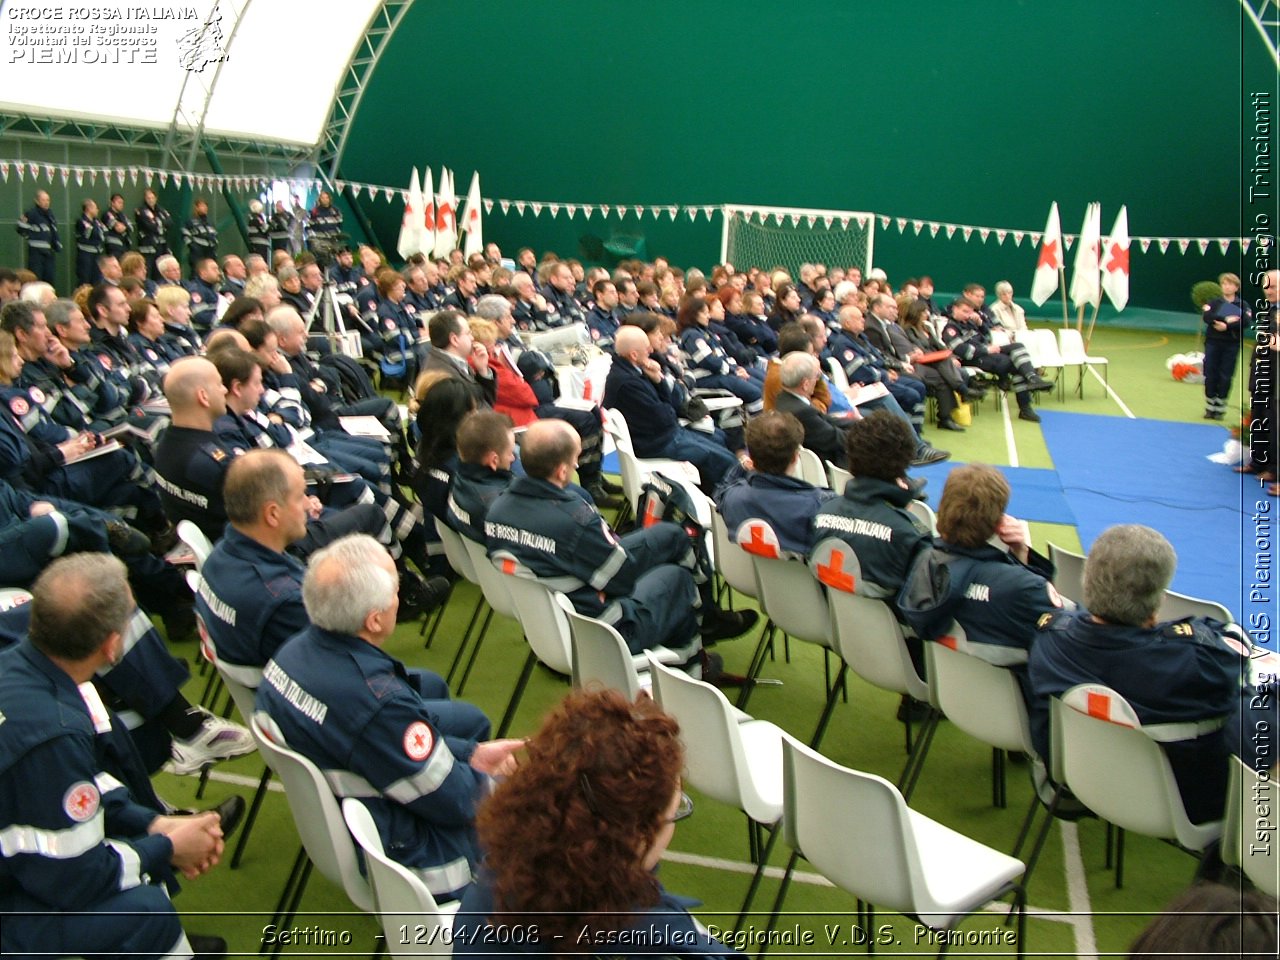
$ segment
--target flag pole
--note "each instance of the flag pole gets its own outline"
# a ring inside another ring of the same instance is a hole
[[[1064,264],[1058,267],[1059,283],[1059,288],[1062,300],[1063,316],[1063,329],[1069,328],[1069,318],[1067,300],[1067,293],[1065,271],[1065,256],[1064,259]]]
[[[1091,339],[1094,331],[1100,308],[1100,298],[1098,303],[1094,305],[1092,315],[1089,326],[1088,332],[1085,338],[1085,346],[1086,354],[1091,343]]]

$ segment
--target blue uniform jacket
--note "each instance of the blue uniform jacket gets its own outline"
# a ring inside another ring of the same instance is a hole
[[[448,525],[463,536],[482,544],[486,542],[484,523],[492,503],[510,484],[516,475],[508,470],[492,470],[485,466],[460,462],[454,472],[452,485],[449,491],[445,519]]]
[[[712,376],[733,376],[737,365],[728,355],[713,332],[706,328],[693,326],[682,331],[679,337],[679,348],[689,358],[688,371],[695,381]]]
[[[829,490],[821,490],[798,478],[755,472],[746,473],[740,466],[734,466],[716,492],[716,503],[732,538],[736,536],[739,526],[748,519],[756,518],[768,522],[777,534],[783,550],[806,558],[814,543],[813,524],[815,513],[837,495]]]
[[[183,284],[191,295],[191,323],[195,328],[207,331],[216,324],[219,295],[215,288],[196,277]]]
[[[888,380],[885,358],[866,338],[865,334],[855,337],[848,331],[842,329],[831,336],[823,356],[824,360],[833,356],[841,364],[850,383],[866,384]]]
[[[725,326],[738,337],[743,344],[753,348],[764,357],[777,352],[777,335],[769,326],[765,318],[750,315],[734,314],[726,314]]]
[[[606,379],[603,407],[618,409],[628,425],[636,455],[642,458],[661,457],[679,427],[677,408],[671,388],[666,382],[655,384],[638,368],[630,362],[620,359],[612,364]]]
[[[57,253],[62,248],[55,217],[51,210],[46,210],[34,205],[16,221],[16,230],[23,238],[30,249]]]
[[[1186,619],[1145,627],[1098,623],[1083,609],[1069,613],[1054,612],[1043,617],[1027,665],[1032,696],[1029,705],[1033,744],[1047,761],[1049,754],[1049,699],[1081,683],[1099,683],[1112,688],[1129,702],[1144,725],[1199,721],[1226,716],[1237,708],[1245,660],[1222,640],[1225,624],[1207,618]],[[1230,724],[1195,739],[1163,743],[1190,818],[1194,823],[1222,817],[1232,730]]]
[[[298,560],[286,553],[276,553],[229,525],[201,570],[201,584],[194,603],[220,659],[234,664],[263,667],[284,642],[307,627],[309,623],[302,601],[301,586],[305,568]]]
[[[597,304],[593,304],[586,317],[586,321],[592,340],[598,344],[607,346],[612,344],[619,326],[618,321],[613,311],[607,311]]]
[[[275,720],[289,747],[316,762],[337,795],[360,797],[369,807],[389,856],[417,872],[437,898],[460,890],[468,884],[478,855],[472,824],[477,804],[489,780],[468,764],[477,743],[440,734],[438,718],[403,664],[364,640],[311,626],[284,644],[267,665],[256,705]]]
[[[911,492],[897,485],[870,477],[856,477],[847,482],[842,496],[825,502],[814,519],[814,541],[819,542],[829,536],[835,536],[849,544],[858,558],[864,582],[858,589],[863,591],[868,583],[878,589],[865,591],[870,595],[881,593],[892,603],[906,577],[916,552],[930,542],[929,534],[906,508],[912,498]]]
[[[1217,340],[1229,343],[1240,343],[1242,335],[1242,328],[1247,328],[1252,320],[1253,312],[1249,305],[1238,296],[1232,300],[1228,300],[1224,297],[1218,297],[1204,305],[1203,312],[1204,331],[1206,340]],[[1215,321],[1226,322],[1227,330],[1219,331],[1212,326]]]

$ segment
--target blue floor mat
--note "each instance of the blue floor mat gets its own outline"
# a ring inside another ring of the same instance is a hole
[[[1076,525],[1076,518],[1064,494],[1058,473],[1053,470],[998,466],[1010,484],[1011,496],[1008,512],[1018,518],[1031,521],[1070,525]],[[958,462],[945,461],[931,466],[910,469],[911,474],[928,480],[929,503],[935,507],[939,503],[947,477]]]
[[[1277,595],[1273,584],[1275,503],[1251,480],[1207,459],[1208,455],[1221,450],[1226,436],[1221,426],[1042,411],[1042,429],[1067,501],[1076,516],[1080,539],[1086,550],[1104,529],[1118,523],[1142,523],[1161,531],[1178,552],[1179,564],[1172,589],[1221,603],[1241,622],[1250,626],[1249,614],[1265,612],[1273,619]],[[1250,591],[1260,562],[1268,580],[1260,591]],[[1261,529],[1254,518],[1257,501],[1268,505]],[[1258,532],[1265,534],[1261,549],[1254,543]]]

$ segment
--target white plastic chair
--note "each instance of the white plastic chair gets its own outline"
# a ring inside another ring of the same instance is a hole
[[[716,800],[740,809],[747,818],[750,855],[757,866],[745,897],[735,929],[739,929],[756,894],[779,831],[775,828],[783,813],[781,730],[771,722],[753,719],[731,706],[719,688],[662,664],[656,657],[650,658],[654,697],[660,706],[680,723],[685,745],[687,778],[694,787]]]
[[[782,551],[776,531],[765,521],[758,518],[748,518],[739,525],[736,537],[737,546],[751,556],[760,605],[769,620],[768,635],[770,639],[779,628],[787,636],[818,645],[824,649],[824,666],[826,689],[829,695],[840,686],[840,681],[832,682],[828,653],[835,649],[826,597],[821,587],[810,573],[804,559],[787,555]],[[821,724],[814,736],[819,740],[824,729]],[[758,670],[759,662],[752,665]]]
[[[454,690],[457,695],[462,693],[481,648],[482,643],[487,634],[492,615],[496,613],[509,619],[519,620],[515,605],[507,587],[507,581],[493,568],[484,545],[465,537],[460,537],[475,573],[485,601],[490,608],[474,641],[471,652],[458,684]],[[446,680],[452,687],[452,679],[462,655],[461,645]]]
[[[906,636],[883,589],[874,589],[863,579],[857,555],[846,542],[836,537],[828,537],[816,545],[810,557],[810,567],[816,580],[825,587],[833,639],[842,664],[837,684],[843,683],[845,670],[850,670],[874,686],[926,703],[931,703],[929,687],[916,670],[907,645]],[[939,718],[936,709],[930,709],[913,740],[911,722],[904,724],[907,759],[899,779],[899,786],[909,798],[931,743]],[[833,694],[829,694],[820,732],[829,718],[835,702]]]
[[[1272,897],[1280,897],[1280,860],[1276,857],[1274,847],[1255,843],[1258,800],[1253,797],[1249,784],[1265,783],[1269,794],[1274,797],[1275,784],[1274,777],[1262,782],[1258,773],[1251,769],[1237,755],[1230,758],[1227,801],[1223,829],[1221,853],[1223,862],[1228,865],[1238,867],[1255,887]]]
[[[1159,727],[1141,725],[1131,705],[1115,691],[1101,684],[1079,684],[1051,701],[1051,751],[1057,780],[1096,815],[1121,829],[1172,841],[1189,852],[1200,853],[1222,834],[1222,820],[1193,825],[1187,816],[1169,761],[1154,736],[1163,735]],[[1121,886],[1123,873],[1123,837],[1116,850],[1116,885]]]
[[[200,528],[193,522],[189,520],[181,520],[177,525],[175,531],[179,539],[191,549],[195,557],[195,568],[197,572],[201,570],[205,562],[212,551],[213,545]]]
[[[846,485],[852,478],[851,472],[828,461],[826,465],[828,473],[830,489],[838,493],[843,493]]]
[[[885,779],[838,765],[785,735],[783,742],[784,805],[783,833],[793,852],[771,912],[770,930],[780,911],[798,858],[803,855],[821,875],[867,904],[867,930],[873,929],[876,906],[906,915],[935,930],[948,930],[988,903],[1012,892],[1017,916],[1017,956],[1025,952],[1025,891],[1019,881],[1025,870],[1022,862],[965,836],[909,808],[899,791]]]
[[[666,459],[643,459],[636,456],[627,423],[619,411],[613,408],[606,408],[603,412],[605,431],[612,437],[618,456],[621,482],[627,502],[634,516],[641,488],[650,473],[661,472],[670,477],[682,476],[690,479],[694,485],[700,484],[701,478],[697,468],[689,462]]]
[[[1078,379],[1076,389],[1077,394],[1083,399],[1084,393],[1083,388],[1085,368],[1090,367],[1102,367],[1105,384],[1109,384],[1109,360],[1105,357],[1087,355],[1080,331],[1072,328],[1060,328],[1057,332],[1058,343],[1061,361],[1064,366],[1078,366]]]
[[[450,932],[461,901],[439,903],[421,880],[406,868],[388,857],[370,812],[362,802],[353,797],[342,800],[342,813],[348,830],[363,854],[388,952],[392,957],[447,956],[452,953]],[[413,944],[404,944],[406,926]]]
[[[713,509],[711,515],[711,528],[716,568],[728,589],[755,600],[759,600],[759,590],[751,557],[729,535],[727,525],[717,509]],[[738,708],[744,708],[756,683],[766,654],[772,647],[771,623],[766,618],[766,623],[762,628],[746,674],[747,680],[737,702]]]
[[[937,536],[937,524],[935,511],[926,503],[918,499],[911,499],[905,509],[923,523],[931,536]]]
[[[537,580],[519,575],[513,558],[500,552],[490,560],[490,567],[501,581],[511,601],[529,647],[525,662],[495,736],[501,738],[505,736],[518,708],[535,665],[539,662],[565,680],[572,674],[572,656],[569,623],[565,611],[555,598],[555,592]]]
[[[1083,606],[1083,588],[1085,556],[1065,549],[1049,541],[1048,546],[1048,556],[1056,571],[1052,581],[1055,588],[1060,595]]]
[[[297,912],[313,866],[334,884],[340,887],[360,911],[371,912],[374,908],[374,896],[368,882],[360,873],[354,842],[347,830],[337,799],[318,768],[308,759],[288,748],[273,720],[266,713],[258,711],[250,719],[250,728],[262,754],[281,781],[302,844],[272,920],[278,927],[287,927]],[[276,954],[284,948],[280,942]]]
[[[798,478],[818,488],[828,488],[829,481],[824,463],[817,453],[807,447],[801,447],[799,451]]]
[[[1166,590],[1157,614],[1157,621],[1162,622],[1190,617],[1206,617],[1215,619],[1225,623],[1234,623],[1234,618],[1226,607],[1214,601],[1193,597],[1170,590]]]
[[[454,571],[470,583],[479,587],[479,578],[473,561],[462,536],[436,516],[435,526],[447,560]],[[462,636],[446,679],[450,685],[468,647],[481,611],[487,604],[482,588]],[[475,640],[477,652],[490,625],[493,611],[491,606],[487,611]],[[426,640],[425,647],[430,648],[435,633],[443,616],[443,606]],[[419,635],[424,635],[428,627],[425,619]],[[462,693],[460,686],[456,692]]]
[[[650,658],[644,654],[634,656],[619,633],[609,624],[577,613],[567,595],[556,593],[555,598],[568,619],[571,645],[571,678],[574,689],[581,689],[594,685],[619,691],[632,702],[641,692],[648,693],[652,682],[649,670]],[[679,654],[663,645],[645,651],[661,663],[677,663],[682,660]]]
[[[836,357],[829,357],[827,361],[828,371],[833,384],[842,392],[848,392],[850,384],[845,370]]]

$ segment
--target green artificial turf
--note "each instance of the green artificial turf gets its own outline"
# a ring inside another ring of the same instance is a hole
[[[1078,838],[1078,853],[1064,853],[1064,827],[1056,823],[1029,889],[1028,952],[1049,957],[1123,952],[1153,914],[1191,882],[1195,860],[1157,840],[1131,835],[1127,839],[1125,887],[1117,891],[1112,872],[1104,867],[1104,827],[1085,819],[1065,831]],[[239,870],[229,870],[230,852],[212,873],[188,884],[176,901],[189,931],[224,934],[235,951],[256,952],[299,845],[283,793],[269,794]],[[991,750],[943,722],[911,803],[915,809],[970,837],[1008,852],[1031,796],[1025,765],[1008,765],[1008,806],[998,810],[991,805]],[[704,901],[696,913],[707,924],[730,927],[750,879],[743,815],[693,792],[695,815],[680,823],[661,874],[668,888]],[[1109,384],[1137,417],[1199,421],[1204,399],[1200,387],[1173,382],[1164,366],[1168,356],[1196,348],[1194,336],[1107,328],[1097,331],[1090,352],[1110,358]],[[847,702],[837,706],[821,750],[834,761],[896,780],[904,760],[903,731],[895,716],[897,698],[850,676]],[[762,675],[783,680],[783,686],[762,685],[753,693],[749,712],[807,741],[813,732],[824,698],[822,653],[810,644],[792,642],[790,663],[784,662],[781,643]],[[803,882],[793,883],[778,925],[794,939],[812,934],[813,944],[771,946],[770,955],[861,952],[849,930],[856,919],[854,897],[818,881],[802,860]],[[341,891],[314,872],[294,927],[303,941],[349,933],[351,945],[286,947],[286,955],[368,955],[380,929],[373,919],[355,912]],[[464,695],[498,721],[526,655],[521,636],[514,622],[496,616]],[[409,664],[446,672],[477,597],[477,588],[463,582],[456,589],[432,648],[424,651],[417,624],[401,624],[386,649]],[[194,800],[195,778],[157,777],[158,790],[179,805],[207,805],[234,791],[249,797],[263,766],[256,755],[218,766],[204,802]],[[957,461],[1010,462],[1002,414],[987,400],[965,434],[945,434],[945,443]],[[566,681],[539,667],[533,675],[511,731],[514,736],[533,732],[541,715],[567,691]],[[1094,377],[1086,375],[1085,398],[1042,394],[1042,409],[1124,416]],[[879,915],[875,925],[889,924],[892,943],[877,948],[883,955],[933,954],[937,945],[916,940],[914,924],[900,917]],[[1025,467],[1053,467],[1038,426],[1013,420],[1018,464]],[[1075,551],[1081,546],[1074,528],[1032,523],[1033,542],[1041,550],[1048,539]],[[753,635],[717,646],[729,670],[744,672],[756,639]],[[1002,930],[1001,915],[984,912],[959,927],[989,937]],[[767,878],[754,906],[766,912],[777,891],[778,879]],[[984,946],[954,946],[951,952],[974,957],[1013,950]],[[757,913],[743,931],[745,937],[762,930],[766,918]],[[771,862],[782,868],[790,852],[779,842]],[[194,678],[187,695],[198,699],[204,680]],[[193,644],[175,652],[195,660]],[[1063,373],[1074,387],[1075,371]]]

